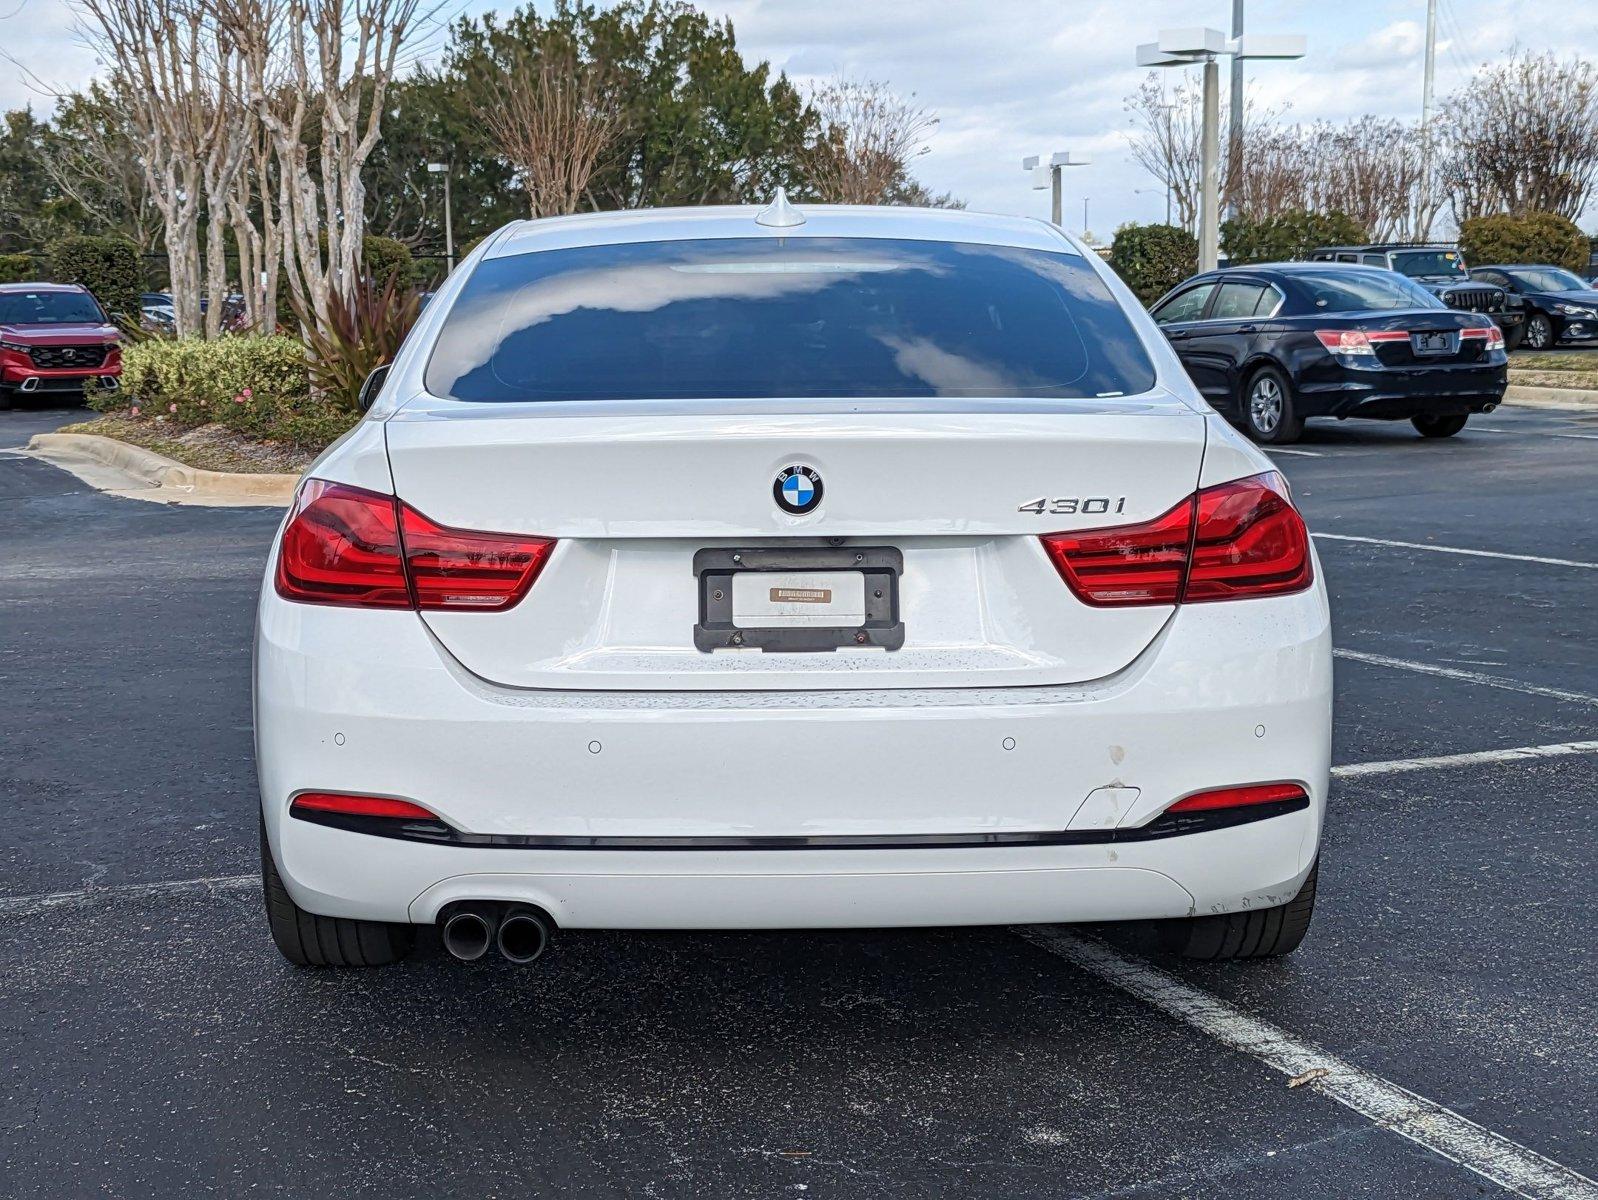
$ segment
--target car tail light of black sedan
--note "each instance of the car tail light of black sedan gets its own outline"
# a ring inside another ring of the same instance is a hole
[[[1447,437],[1461,430],[1472,413],[1489,411],[1501,402],[1507,383],[1507,359],[1502,331],[1483,315],[1447,308],[1432,294],[1391,271],[1355,265],[1310,263],[1266,265],[1209,272],[1184,282],[1156,304],[1151,312],[1208,402],[1263,444],[1296,441],[1307,417],[1409,420],[1424,437]]]

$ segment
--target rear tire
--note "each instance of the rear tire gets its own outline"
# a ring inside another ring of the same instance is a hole
[[[1528,349],[1539,351],[1551,349],[1554,345],[1555,335],[1551,319],[1543,313],[1531,313],[1525,324],[1524,346]]]
[[[1244,389],[1241,408],[1244,428],[1252,440],[1261,444],[1276,445],[1296,442],[1302,434],[1303,420],[1296,414],[1290,386],[1286,376],[1274,366],[1266,366],[1259,369],[1250,377]]]
[[[260,831],[261,871],[266,912],[272,938],[282,956],[297,967],[364,967],[388,965],[402,960],[410,951],[415,935],[410,926],[363,920],[320,916],[301,909],[288,894],[275,865],[263,824]]]
[[[1216,961],[1284,956],[1298,949],[1308,930],[1314,910],[1318,871],[1318,860],[1294,898],[1284,905],[1268,908],[1162,923],[1169,948],[1188,958]]]
[[[1453,436],[1465,428],[1468,418],[1465,414],[1452,416],[1418,416],[1411,418],[1411,423],[1421,436],[1427,438],[1444,438]]]

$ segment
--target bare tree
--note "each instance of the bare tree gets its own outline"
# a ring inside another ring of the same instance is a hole
[[[1598,172],[1598,67],[1585,60],[1560,61],[1552,55],[1527,52],[1498,65],[1484,67],[1444,104],[1440,173],[1449,191],[1457,220],[1501,210],[1517,216],[1547,211],[1575,219],[1582,213]]]
[[[940,121],[911,97],[902,99],[884,83],[837,78],[817,87],[809,97],[820,123],[819,136],[809,151],[806,172],[813,187],[825,202],[853,204],[881,204],[910,187],[909,163],[930,149],[925,143]]]
[[[360,279],[365,194],[360,171],[380,139],[386,91],[395,74],[401,51],[426,17],[417,0],[203,0],[238,50],[248,103],[269,138],[277,185],[277,212],[282,225],[284,274],[295,302],[325,329],[330,322],[329,297],[335,293],[347,300]]]
[[[178,333],[217,334],[227,285],[223,235],[228,195],[243,164],[251,126],[250,111],[239,102],[237,83],[239,66],[235,43],[206,11],[189,0],[79,0],[87,17],[83,30],[122,84],[128,117],[143,142],[143,173],[152,200],[162,216]],[[214,300],[202,316],[200,298],[207,291]],[[204,258],[202,271],[202,216],[204,225]]]
[[[476,111],[504,159],[514,167],[526,193],[531,217],[574,213],[587,193],[589,182],[621,128],[622,110],[598,65],[583,62],[573,48],[547,46],[500,81],[492,102],[477,104]]]
[[[1125,107],[1135,128],[1129,139],[1132,157],[1169,190],[1177,226],[1192,230],[1197,223],[1202,176],[1201,155],[1202,91],[1185,78],[1167,91],[1158,72],[1151,72],[1135,92],[1126,98]]]
[[[1425,188],[1423,147],[1419,127],[1372,115],[1342,126],[1317,125],[1303,132],[1315,149],[1308,193],[1308,208],[1328,212],[1340,212],[1354,219],[1375,241],[1406,240],[1425,236],[1436,207]]]
[[[93,81],[84,92],[60,96],[50,135],[44,140],[40,162],[56,188],[96,225],[124,233],[144,251],[152,250],[161,243],[162,221],[145,179],[143,142],[129,117],[130,103],[123,86],[114,78],[108,81]]]

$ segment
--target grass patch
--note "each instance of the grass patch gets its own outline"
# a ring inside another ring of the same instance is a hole
[[[1518,352],[1511,360],[1512,369],[1545,372],[1575,372],[1598,375],[1598,353],[1552,353]]]
[[[58,432],[95,435],[116,439],[154,452],[196,469],[230,472],[298,474],[316,457],[318,451],[252,438],[216,423],[185,428],[169,422],[164,417],[134,418],[120,413],[62,427]]]

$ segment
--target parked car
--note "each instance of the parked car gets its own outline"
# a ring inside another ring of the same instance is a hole
[[[1319,263],[1288,263],[1235,268],[1193,276],[1155,304],[1151,311],[1207,401],[1261,443],[1280,444],[1297,440],[1307,417],[1408,419],[1424,437],[1449,437],[1463,428],[1470,413],[1492,411],[1507,387],[1507,360],[1502,333],[1486,316],[1449,309],[1429,291],[1383,268]]]
[[[1208,959],[1285,954],[1309,922],[1327,782],[1331,705],[1328,603],[1303,522],[1272,462],[1205,406],[1154,328],[1096,254],[1044,222],[952,211],[788,206],[596,213],[514,224],[485,240],[445,282],[381,382],[365,419],[316,462],[274,543],[258,609],[254,688],[267,920],[280,952],[297,965],[373,965],[403,956],[417,925],[436,927],[455,958],[536,958],[553,928],[791,928],[1163,919],[1181,950]]]
[[[1503,288],[1471,281],[1462,252],[1456,246],[1448,244],[1401,244],[1391,243],[1356,246],[1334,246],[1318,248],[1309,255],[1310,261],[1351,263],[1380,267],[1402,274],[1434,294],[1449,307],[1464,311],[1488,314],[1504,334],[1507,349],[1514,350],[1520,343],[1525,333],[1525,313],[1518,299]]]
[[[85,383],[93,379],[110,388],[118,385],[122,369],[119,331],[89,291],[81,286],[43,283],[0,284],[0,408],[10,408],[19,397],[71,394],[81,399]]]
[[[141,324],[144,328],[158,332],[171,333],[175,331],[176,323],[173,301],[170,294],[157,292],[141,293]]]
[[[1471,269],[1470,274],[1473,279],[1500,287],[1521,300],[1527,315],[1524,345],[1531,350],[1549,350],[1562,341],[1584,341],[1598,338],[1598,291],[1573,272],[1548,264],[1496,265]]]

